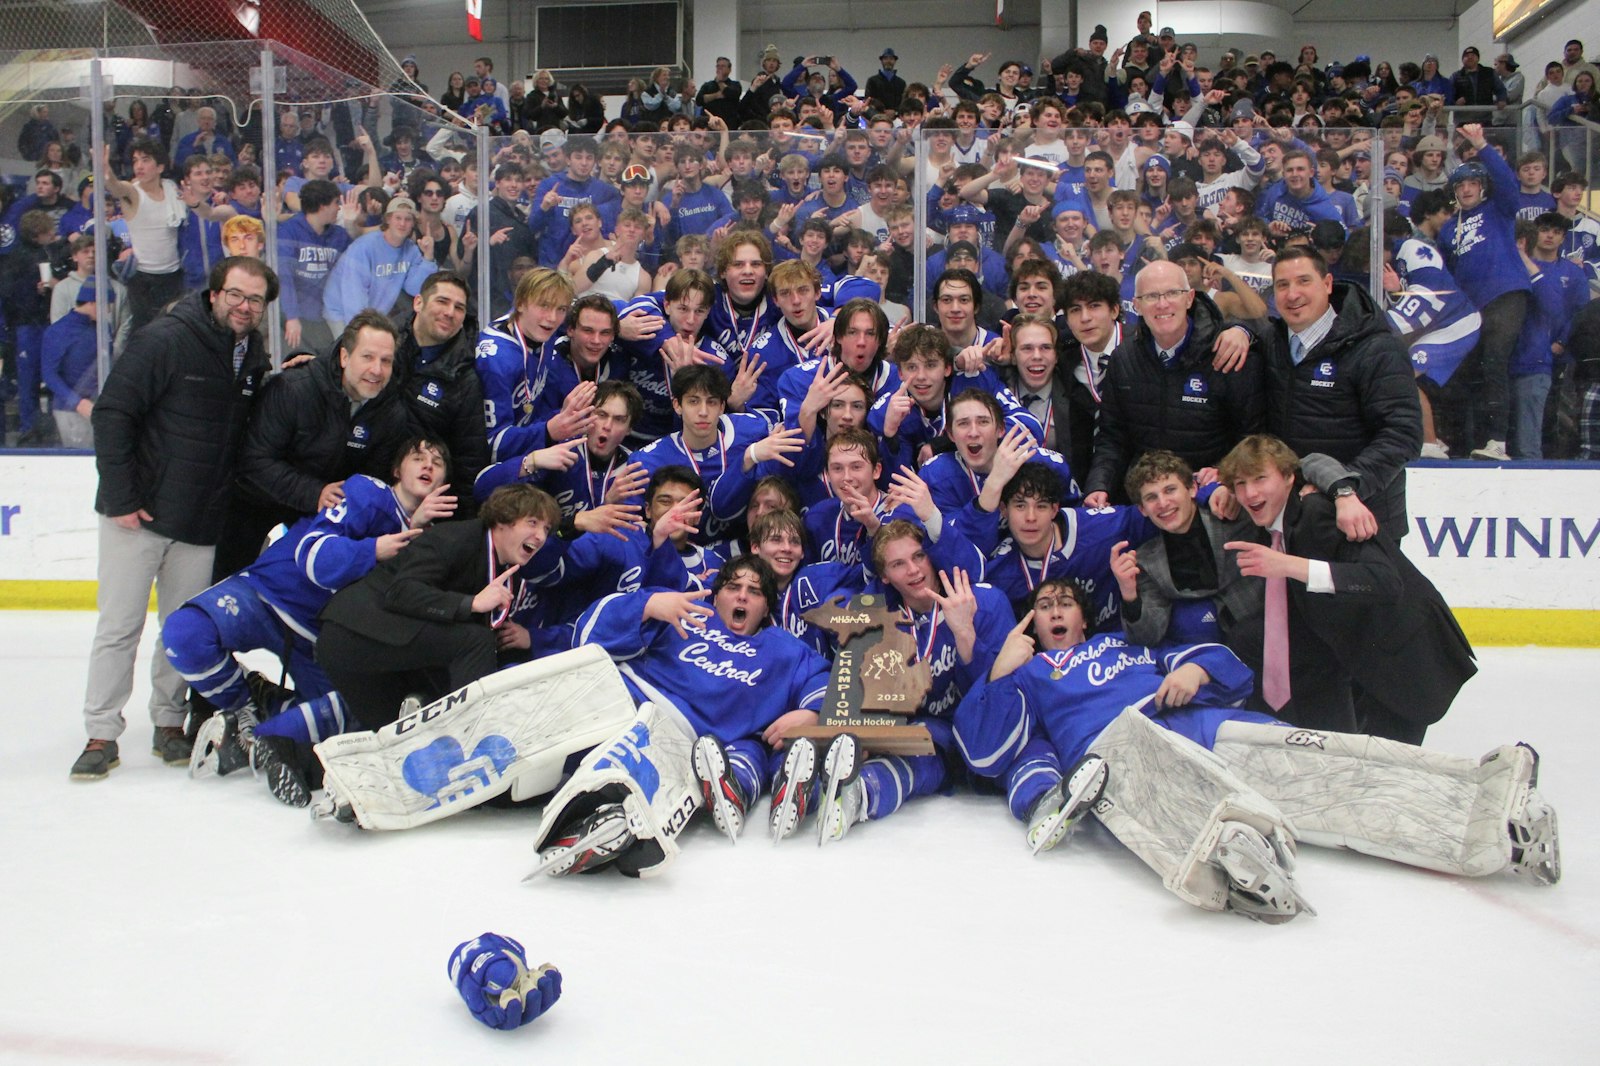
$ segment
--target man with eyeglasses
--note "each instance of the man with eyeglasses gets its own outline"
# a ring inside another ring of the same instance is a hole
[[[89,742],[70,772],[74,780],[100,779],[119,763],[117,740],[126,724],[121,711],[132,690],[134,664],[153,584],[157,589],[160,620],[207,587],[249,409],[270,363],[258,330],[267,304],[278,296],[278,276],[260,260],[231,256],[213,266],[206,290],[188,294],[167,314],[136,332],[111,368],[92,416],[100,481],[94,508],[99,512],[98,621],[88,672],[84,713]],[[152,659],[153,754],[171,766],[187,765],[191,743],[183,732],[185,684],[159,647]]]
[[[1181,265],[1160,260],[1147,265],[1136,275],[1134,300],[1140,316],[1138,326],[1126,330],[1109,363],[1102,389],[1102,405],[1084,502],[1089,508],[1127,502],[1122,483],[1129,465],[1147,450],[1163,448],[1177,453],[1198,472],[1214,466],[1237,440],[1266,426],[1260,342],[1241,326],[1225,327],[1223,316],[1209,297],[1193,290]]]

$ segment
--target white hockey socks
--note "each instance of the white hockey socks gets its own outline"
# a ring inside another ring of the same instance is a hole
[[[1539,883],[1551,884],[1560,877],[1555,815],[1535,790],[1538,756],[1525,745],[1499,747],[1479,761],[1370,736],[1228,721],[1218,729],[1214,751],[1233,771],[1284,810],[1303,840],[1321,846],[1340,847],[1436,871],[1479,877],[1512,867]]]
[[[1292,877],[1294,832],[1281,813],[1199,745],[1150,721],[1135,708],[1128,708],[1091,745],[1091,753],[1105,759],[1109,770],[1102,797],[1092,809],[1102,824],[1163,878],[1163,885],[1184,900],[1207,911],[1231,910],[1260,921],[1283,922],[1311,909],[1300,895]]]
[[[325,769],[325,786],[335,809],[348,806],[361,828],[379,830],[410,828],[438,820],[507,792],[516,800],[530,799],[556,789],[566,760],[606,740],[635,716],[634,704],[613,662],[598,646],[586,646],[491,674],[374,732],[349,733],[330,738],[314,748]]]

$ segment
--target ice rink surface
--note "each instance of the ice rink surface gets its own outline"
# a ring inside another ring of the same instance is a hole
[[[735,848],[702,819],[686,834],[681,858],[656,881],[632,882],[612,873],[525,885],[537,810],[479,810],[405,834],[368,834],[279,806],[248,774],[196,782],[150,756],[145,647],[118,768],[103,783],[71,783],[66,772],[83,743],[80,707],[93,614],[0,612],[0,660],[11,706],[0,762],[0,990],[0,1063],[913,1063],[1093,1062],[1098,1063],[1592,1063],[1600,1042],[1600,888],[1596,651],[1485,649],[1481,669],[1427,746],[1474,755],[1523,739],[1543,754],[1541,789],[1561,815],[1564,881],[1542,890],[1507,875],[1469,882],[1347,853],[1302,848],[1298,880],[1320,915],[1274,928],[1189,908],[1098,826],[1036,860],[999,800],[966,794],[920,801],[820,852],[809,837],[770,847],[760,825]],[[566,995],[548,1016],[514,1034],[488,1030],[472,1020],[444,975],[454,945],[485,930],[511,935],[564,972]]]

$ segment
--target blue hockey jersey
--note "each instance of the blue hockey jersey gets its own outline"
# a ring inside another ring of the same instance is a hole
[[[643,620],[648,597],[661,590],[646,588],[634,593],[609,595],[585,611],[577,621],[574,644],[597,643],[613,657],[636,701],[649,700],[676,708],[699,734],[710,733],[727,742],[757,735],[789,709],[820,709],[830,671],[827,660],[779,626],[769,625],[747,638],[728,632],[714,614],[701,625],[686,626],[687,636],[680,636],[670,624]]]
[[[1230,650],[1219,644],[1145,646],[1128,643],[1121,633],[1105,633],[1065,651],[1039,653],[1016,671],[993,682],[984,677],[969,691],[956,712],[954,726],[957,744],[970,769],[983,776],[999,776],[1018,758],[1031,739],[1042,732],[1054,746],[1063,766],[1069,766],[1090,750],[1093,741],[1126,707],[1134,707],[1209,749],[1220,722],[1247,715],[1254,721],[1268,720],[1264,716],[1238,709],[1252,692],[1253,674]],[[1156,706],[1153,697],[1165,675],[1190,662],[1201,666],[1211,677],[1188,706],[1168,711]]]

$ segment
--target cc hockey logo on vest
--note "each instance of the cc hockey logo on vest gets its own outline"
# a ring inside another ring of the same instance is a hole
[[[1305,747],[1314,747],[1320,750],[1325,750],[1325,738],[1322,734],[1308,730],[1294,730],[1284,738],[1285,745]]]
[[[1310,384],[1314,387],[1330,388],[1335,387],[1335,365],[1332,360],[1322,360],[1314,368]]]
[[[1202,375],[1192,375],[1186,380],[1183,391],[1182,401],[1186,403],[1204,404],[1208,403],[1208,380]]]

